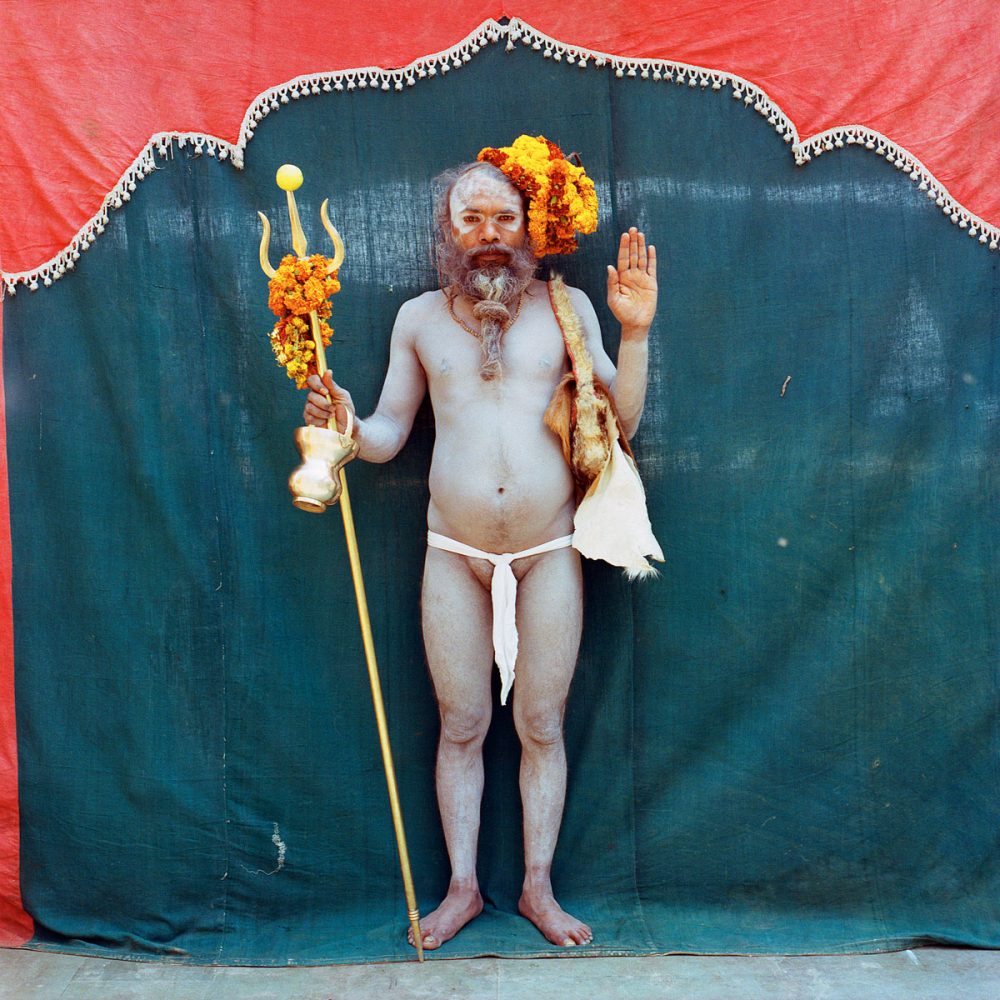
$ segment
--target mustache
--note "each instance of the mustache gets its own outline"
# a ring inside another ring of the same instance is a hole
[[[504,271],[514,272],[518,281],[532,278],[537,271],[539,264],[528,242],[517,248],[499,241],[483,245],[478,244],[468,249],[463,248],[452,236],[451,231],[437,231],[434,247],[434,256],[440,287],[455,286],[461,288],[474,272],[486,273],[492,276]],[[485,255],[495,255],[495,259],[487,261],[480,259]]]
[[[515,257],[512,249],[500,244],[471,248],[465,252],[465,259],[471,265],[477,262],[477,258],[481,256],[496,256],[502,254],[508,263]],[[503,265],[487,265],[490,266],[505,266]]]
[[[537,269],[537,263],[528,248],[519,248],[498,244],[489,244],[457,252],[450,274],[452,281],[473,299],[488,299],[511,304],[529,284]],[[488,256],[492,259],[486,262],[481,259]]]

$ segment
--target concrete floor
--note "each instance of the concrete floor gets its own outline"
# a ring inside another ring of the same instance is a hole
[[[0,949],[0,1000],[389,1000],[561,1000],[759,1000],[1000,1000],[1000,952],[931,948],[879,955],[784,957],[734,957],[674,956],[643,958],[593,958],[434,960],[420,966],[415,963],[275,969],[202,967],[88,958],[53,953]]]

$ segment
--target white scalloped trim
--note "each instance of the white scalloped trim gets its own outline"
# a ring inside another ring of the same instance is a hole
[[[611,67],[618,78],[627,77],[669,82],[694,88],[719,90],[726,86],[731,87],[733,97],[762,115],[791,148],[797,165],[803,165],[824,152],[852,144],[861,145],[892,163],[923,190],[953,223],[993,251],[1000,247],[1000,227],[991,224],[962,206],[919,159],[878,131],[859,125],[842,125],[801,140],[793,122],[760,87],[737,75],[678,62],[655,59],[633,59],[587,49],[557,41],[518,19],[512,19],[508,27],[507,50],[512,50],[516,40],[549,58],[585,67],[591,63],[598,68]]]
[[[612,69],[618,78],[638,78],[703,89],[731,88],[733,97],[762,115],[791,148],[797,166],[843,145],[860,145],[891,162],[923,190],[953,223],[994,252],[1000,245],[1000,228],[987,222],[959,204],[919,159],[879,132],[862,125],[842,125],[802,140],[793,122],[761,88],[734,74],[669,60],[628,58],[581,47],[555,40],[515,17],[506,25],[490,18],[453,47],[418,59],[401,68],[366,67],[300,76],[262,92],[247,109],[235,144],[215,136],[193,132],[161,132],[154,135],[105,198],[99,211],[80,228],[67,247],[43,264],[26,272],[0,272],[0,293],[15,294],[18,283],[33,290],[50,285],[75,267],[76,262],[104,230],[111,210],[121,208],[141,180],[158,168],[155,157],[172,158],[174,143],[179,149],[190,145],[195,153],[229,159],[238,170],[243,167],[245,150],[258,124],[271,112],[300,97],[370,88],[400,91],[420,80],[459,69],[484,47],[505,38],[507,51],[513,50],[517,41],[548,58],[584,68]]]

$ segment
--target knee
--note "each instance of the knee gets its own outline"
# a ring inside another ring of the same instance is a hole
[[[553,709],[533,708],[515,712],[515,727],[523,748],[544,750],[561,747],[563,738],[563,705]]]
[[[458,707],[440,704],[441,737],[445,742],[457,746],[474,748],[480,746],[485,738],[490,722],[490,709],[477,709],[466,706]]]

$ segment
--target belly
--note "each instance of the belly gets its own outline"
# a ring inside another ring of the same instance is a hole
[[[544,426],[540,413],[514,409],[485,407],[483,412],[467,412],[461,421],[438,423],[429,481],[431,500],[428,516],[428,528],[486,551],[497,552],[519,551],[571,532],[575,502],[573,479],[556,436]]]

